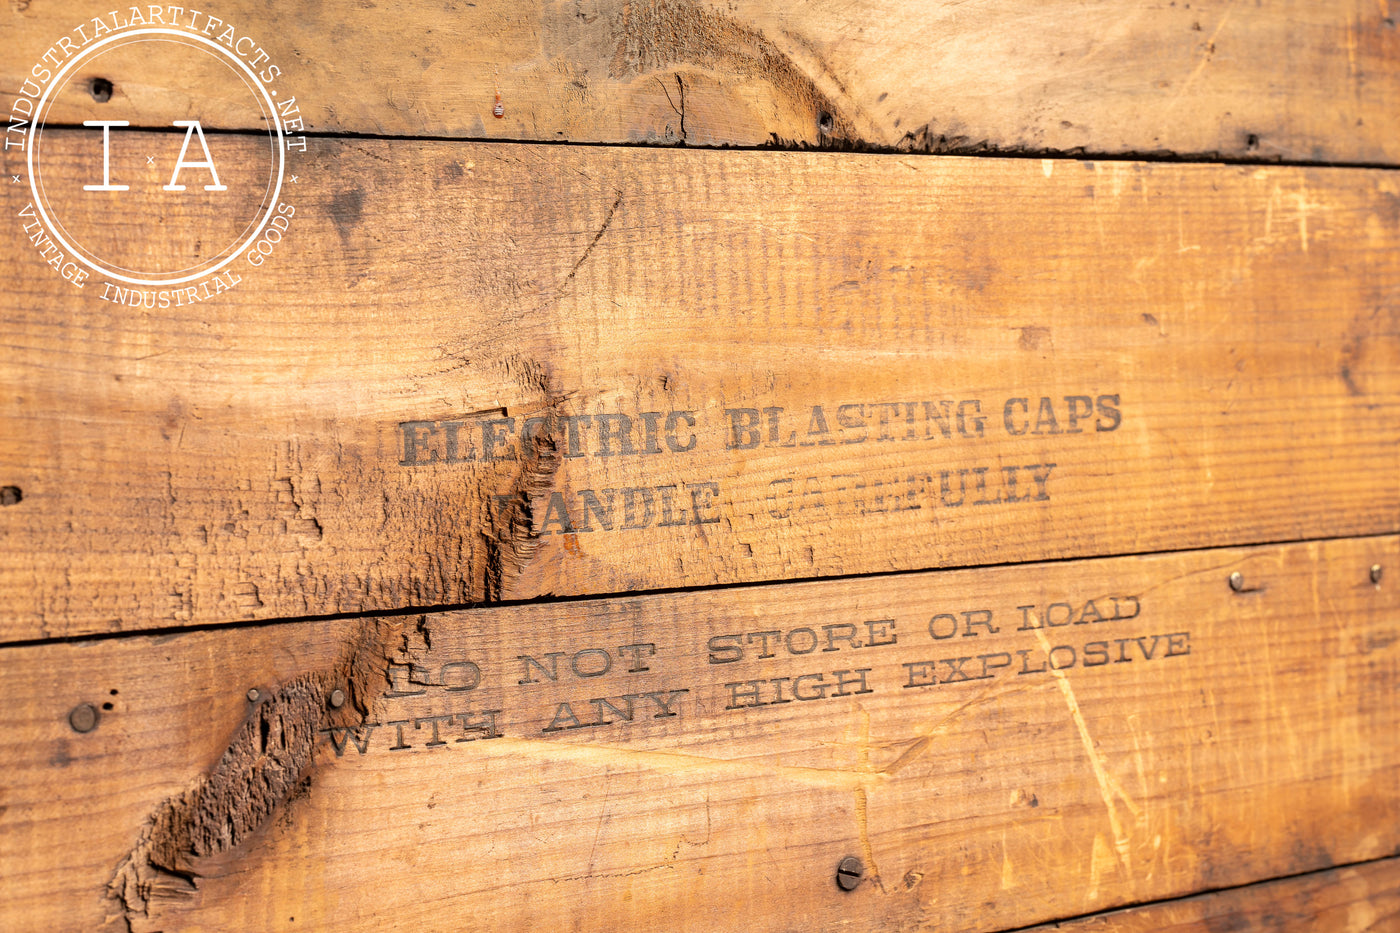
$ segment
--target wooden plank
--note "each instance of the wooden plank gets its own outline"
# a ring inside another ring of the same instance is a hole
[[[300,100],[309,128],[322,132],[590,142],[642,142],[692,145],[867,145],[943,151],[1146,153],[1303,161],[1395,163],[1400,139],[1393,102],[1400,93],[1400,35],[1390,3],[1365,0],[1146,4],[1130,0],[994,0],[975,4],[913,0],[825,0],[797,5],[765,0],[727,2],[592,0],[527,4],[504,0],[427,7],[399,0],[349,6],[226,0],[212,15],[162,13],[162,24],[228,41],[261,67],[279,67],[281,86]],[[230,103],[227,70],[160,63],[147,49],[105,54],[62,82],[52,119],[73,125],[95,118],[90,82],[105,77],[115,88],[103,114],[131,113],[140,121],[176,102],[215,125],[261,128],[259,121]],[[106,37],[95,22],[140,28],[127,6],[85,0],[66,4],[12,3],[0,16],[0,43],[10,52],[0,67],[5,103],[20,96],[25,82]]]
[[[458,929],[786,929],[996,930],[1387,856],[1400,847],[1399,598],[1389,574],[1400,560],[1400,538],[1387,537],[485,609],[419,617],[315,622],[7,648],[0,656],[0,755],[8,766],[0,829],[0,925],[9,930],[92,930],[125,919],[134,930]],[[846,856],[861,860],[865,875],[853,892],[838,888],[835,869]]]
[[[1310,933],[1346,933],[1391,930],[1400,918],[1400,859],[1390,858],[1368,863],[1314,873],[1163,903],[1116,911],[1083,920],[1036,928],[1025,933],[1048,933],[1051,929],[1076,933],[1215,933],[1247,930],[1268,933],[1295,931]]]
[[[47,266],[19,220],[0,227],[14,273],[4,295],[6,394],[0,404],[0,483],[23,498],[0,509],[0,634],[10,640],[146,627],[753,581],[1394,532],[1400,524],[1400,189],[1389,171],[856,156],[328,141],[297,164],[289,233],[259,268],[238,257],[238,285],[213,299],[178,305],[180,290],[118,289],[94,275],[80,291]],[[90,236],[137,244],[130,262],[161,254],[159,231],[194,229],[215,211],[168,214],[159,185],[116,161],[120,152],[140,162],[141,145],[113,145],[113,171],[136,182],[127,213],[91,215]],[[98,131],[49,132],[58,155],[47,190],[81,192]],[[13,184],[1,187],[12,219],[30,204]]]

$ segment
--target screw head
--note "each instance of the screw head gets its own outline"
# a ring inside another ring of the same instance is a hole
[[[341,708],[346,701],[346,696],[343,690],[339,688],[335,688],[331,693],[329,697],[329,704],[332,708],[337,709]]]
[[[1373,564],[1369,569],[1369,573],[1370,579],[1373,584],[1378,584],[1382,577],[1383,569],[1380,564]]]
[[[1244,579],[1241,572],[1236,571],[1231,573],[1228,579],[1229,585],[1233,591],[1238,592],[1242,591],[1244,587]]]
[[[88,703],[83,703],[73,708],[68,717],[71,728],[77,733],[87,733],[93,731],[97,726],[99,714],[95,706]]]
[[[863,864],[857,857],[846,857],[838,865],[836,876],[838,886],[845,891],[854,890],[861,882],[863,875]]]
[[[261,698],[261,693],[256,687],[248,689],[246,696],[248,701],[252,703],[257,703]]]

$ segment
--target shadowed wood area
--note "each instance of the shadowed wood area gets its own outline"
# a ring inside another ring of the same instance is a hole
[[[80,291],[40,262],[19,263],[3,297],[12,392],[0,401],[0,480],[23,496],[0,511],[4,638],[19,639],[199,623],[1122,553],[1396,531],[1400,516],[1400,338],[1393,295],[1400,286],[1398,181],[1385,171],[769,153],[721,153],[419,143],[327,142],[295,166],[307,187],[286,186],[287,232],[260,266],[236,256],[237,286],[214,300],[90,279]],[[0,229],[7,254],[38,253],[16,223]],[[55,198],[84,179],[81,165],[48,180]],[[108,237],[150,243],[149,234],[108,223]],[[6,187],[6,210],[22,213],[26,200]],[[116,197],[161,198],[158,183]]]
[[[927,0],[827,0],[801,4],[748,0],[719,4],[684,0],[545,2],[314,4],[225,0],[211,14],[156,7],[35,1],[9,4],[0,16],[0,98],[15,99],[35,80],[75,55],[115,26],[171,24],[236,49],[261,69],[278,68],[277,83],[298,100],[310,131],[553,141],[715,145],[875,146],[938,152],[1009,151],[1145,154],[1312,162],[1395,163],[1400,140],[1394,102],[1400,95],[1400,36],[1390,0],[1164,3],[1129,0],[998,0],[974,3]],[[259,130],[261,122],[238,109],[226,69],[154,76],[140,52],[115,50],[84,62],[58,89],[50,121],[81,123],[95,78],[111,82],[112,104],[150,115],[179,102],[200,101],[207,125]]]
[[[1038,927],[1025,933],[1048,933],[1053,930],[1069,933],[1221,933],[1225,931],[1256,931],[1260,933],[1376,933],[1395,929],[1400,921],[1400,859],[1392,858],[1163,903],[1118,911],[1091,918]]]
[[[1400,647],[1395,584],[1370,582],[1368,566],[1400,560],[1400,538],[1386,537],[490,609],[388,619],[319,622],[11,648],[0,651],[0,754],[7,763],[0,866],[7,880],[0,922],[9,931],[93,930],[127,921],[133,930],[522,929],[1002,929],[1387,856],[1397,852]],[[859,884],[842,891],[835,870],[846,857],[859,861]]]

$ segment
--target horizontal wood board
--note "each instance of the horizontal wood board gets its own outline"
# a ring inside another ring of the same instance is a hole
[[[306,155],[282,203],[295,212],[273,256],[215,300],[160,307],[155,290],[119,291],[92,278],[79,290],[49,269],[19,223],[0,225],[0,244],[16,261],[4,295],[6,396],[0,400],[0,483],[17,491],[0,510],[0,637],[13,640],[176,625],[1003,562],[1394,532],[1400,523],[1400,182],[1388,171],[411,143],[322,141]],[[76,191],[90,166],[74,158],[49,189]],[[152,228],[96,227],[139,250]],[[92,132],[49,131],[55,146],[89,146]],[[115,196],[160,209],[158,184]],[[17,186],[0,186],[12,218],[29,204]]]
[[[1049,933],[1052,929],[1071,933],[1221,933],[1225,931],[1255,931],[1259,933],[1382,933],[1395,928],[1400,919],[1400,859],[1392,858],[1372,862],[1114,912],[1090,918],[1036,928],[1025,933]]]
[[[939,151],[1051,151],[1395,164],[1400,135],[1393,101],[1400,95],[1400,32],[1391,0],[1147,3],[1136,0],[1001,0],[973,3],[920,0],[822,0],[813,3],[592,0],[524,4],[508,0],[467,3],[280,4],[227,0],[199,15],[162,13],[159,24],[225,41],[263,69],[278,67],[277,85],[300,101],[307,128],[315,132],[555,141],[714,145],[876,146]],[[86,61],[59,87],[51,120],[77,124],[88,117],[94,78],[111,82],[110,108],[150,119],[173,102],[197,105],[209,125],[258,129],[261,124],[231,103],[226,70],[186,66],[155,71],[149,54],[117,50]],[[0,96],[8,104],[32,82],[105,36],[99,25],[157,24],[146,4],[130,4],[33,2],[9,3],[0,15]]]
[[[463,611],[429,616],[317,622],[9,648],[0,653],[0,755],[8,765],[0,818],[1,925],[7,930],[180,930],[654,929],[1004,929],[1389,856],[1400,850],[1397,589],[1388,575],[1373,584],[1368,567],[1400,562],[1400,538],[1384,537]],[[837,887],[837,865],[855,856],[865,873],[853,892]]]
[[[141,307],[98,281],[81,293],[41,266],[19,188],[8,189],[0,415],[0,642],[232,621],[1396,532],[1400,524],[1395,185],[1385,173],[986,162],[678,155],[460,144],[460,139],[1130,156],[1385,165],[1394,161],[1396,28],[1387,2],[1145,5],[1091,0],[965,4],[547,3],[532,9],[493,0],[430,12],[410,4],[221,6],[228,36],[266,44],[280,67],[268,84],[293,132],[456,138],[457,143],[290,139],[285,242],[212,304]],[[1264,878],[1394,853],[1396,614],[1366,562],[1394,565],[1395,538],[1372,538],[622,600],[7,648],[26,706],[10,723],[21,776],[0,790],[1,927],[147,930],[462,927],[1000,929],[1105,909],[1069,930],[1381,929],[1396,921],[1391,860],[1266,883]],[[102,116],[167,132],[120,132],[113,168],[141,193],[74,197],[94,176],[94,132],[49,131],[46,185],[67,219],[135,268],[231,236],[242,221],[153,191],[175,153],[170,115],[202,117],[235,192],[256,191],[260,111],[231,91],[226,61],[171,63],[117,47],[56,83],[50,127]],[[1,97],[12,108],[1,177],[19,184],[31,168],[9,146],[49,42],[131,16],[80,4],[14,3],[0,17]],[[854,893],[832,883],[840,855],[863,863]],[[62,771],[97,796],[74,799]]]

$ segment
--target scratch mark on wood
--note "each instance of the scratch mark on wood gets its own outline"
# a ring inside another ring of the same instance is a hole
[[[862,856],[872,881],[884,893],[885,889],[881,877],[870,839],[868,819],[868,793],[865,785],[858,785],[853,792],[853,801]],[[860,718],[857,767],[861,773],[871,773],[870,752],[870,714],[866,710],[858,708],[857,712]]]
[[[565,282],[572,280],[610,226],[623,198],[623,193],[617,190],[615,199],[605,216],[603,222],[591,241],[566,277]]]
[[[1115,804],[1115,791],[1136,817],[1140,812],[1109,774],[1103,756],[1098,752],[1067,675],[1064,671],[1051,667],[1051,672],[1064,698],[1090,762],[1100,794],[1107,809],[1110,826],[1114,836],[1114,846],[1125,869],[1132,873],[1130,842]],[[1048,656],[1053,648],[1042,629],[1035,629],[1034,634],[1041,648]]]
[[[1165,113],[1170,114],[1180,102],[1201,74],[1214,55],[1216,40],[1230,18],[1231,10],[1226,10],[1213,32],[1203,45],[1203,54],[1201,60],[1186,79],[1182,82],[1173,98],[1167,105]]]
[[[943,727],[969,709],[990,699],[1002,699],[1031,688],[1027,686],[1020,686],[1005,690],[998,690],[996,685],[989,685],[976,696],[962,704],[939,719],[915,730],[920,737],[915,741],[897,758],[878,772],[883,775],[892,776],[923,755],[932,746],[932,736],[936,735]]]

